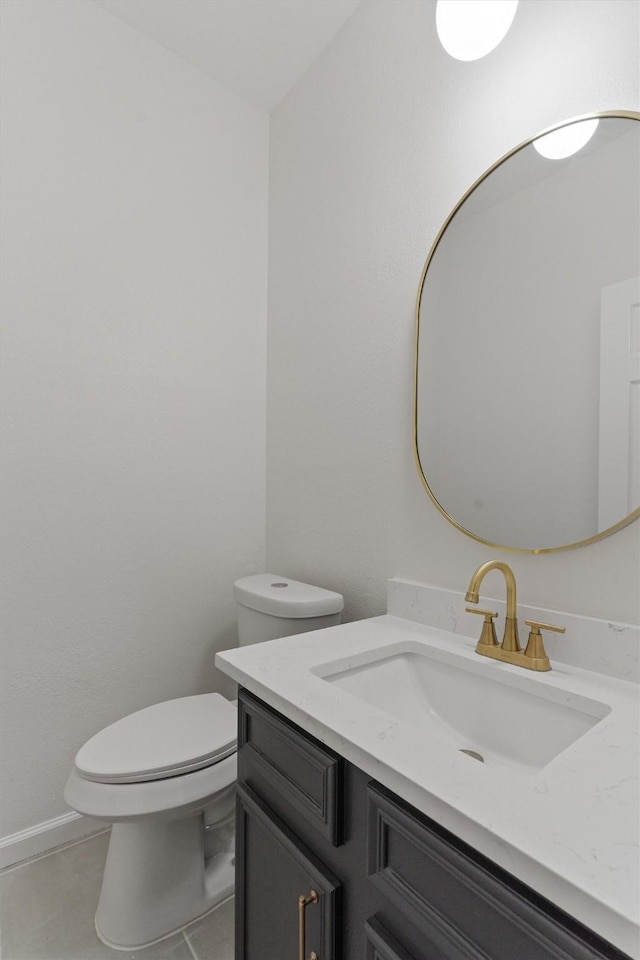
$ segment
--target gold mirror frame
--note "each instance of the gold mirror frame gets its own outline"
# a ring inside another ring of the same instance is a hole
[[[584,114],[553,125],[528,138],[509,151],[489,167],[469,188],[455,205],[438,232],[430,250],[420,278],[416,303],[415,337],[413,436],[414,455],[419,475],[428,495],[439,511],[456,529],[475,541],[491,547],[515,553],[532,554],[556,553],[592,544],[613,534],[640,518],[640,506],[618,522],[588,538],[554,547],[527,548],[511,546],[494,542],[477,535],[455,520],[440,503],[431,488],[423,470],[418,449],[418,355],[420,336],[420,312],[425,282],[429,266],[448,226],[455,215],[468,198],[485,179],[514,155],[541,137],[554,131],[586,120],[605,118],[619,118],[640,121],[640,111],[612,110]]]

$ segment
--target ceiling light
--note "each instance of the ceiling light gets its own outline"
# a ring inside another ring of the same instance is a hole
[[[438,0],[436,8],[436,24],[439,37],[444,48],[451,56],[459,60],[469,61],[481,58],[493,50],[505,36],[514,18],[518,0]]]
[[[599,122],[597,118],[572,124],[542,136],[533,141],[533,145],[538,153],[542,156],[549,159],[562,159],[572,155],[584,147],[594,134]]]

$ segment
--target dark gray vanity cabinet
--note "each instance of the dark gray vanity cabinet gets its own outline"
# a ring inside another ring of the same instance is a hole
[[[370,778],[245,691],[239,696],[238,781],[238,811],[236,845],[236,960],[299,960],[298,940],[299,928],[298,899],[315,889],[319,896],[318,904],[310,903],[305,910],[305,960],[315,952],[319,960],[364,960],[365,922],[375,911],[376,890],[365,879],[367,839],[367,784]]]
[[[554,906],[250,694],[242,690],[239,699],[238,806],[236,872],[236,960],[301,960],[376,960],[626,960],[630,959]],[[309,898],[313,890],[318,896],[300,911],[299,897]],[[305,928],[303,953],[299,949],[301,918]]]

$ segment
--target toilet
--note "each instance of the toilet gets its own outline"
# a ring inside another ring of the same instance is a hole
[[[114,949],[139,949],[173,934],[228,899],[234,892],[234,841],[237,711],[235,705],[216,692],[176,699],[147,707],[111,724],[88,740],[79,750],[64,791],[65,800],[76,812],[113,825],[95,920],[96,933],[103,942]],[[233,585],[240,646],[337,625],[341,619],[342,595],[280,576],[261,574],[238,579]]]

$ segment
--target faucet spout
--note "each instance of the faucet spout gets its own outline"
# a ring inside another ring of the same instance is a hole
[[[517,591],[515,577],[510,567],[502,561],[493,560],[486,562],[479,566],[472,576],[465,597],[466,601],[475,604],[479,603],[479,592],[480,586],[486,574],[493,569],[500,570],[505,578],[506,586],[506,609],[505,630],[501,648],[506,651],[519,652],[520,648],[518,637],[517,612]]]

